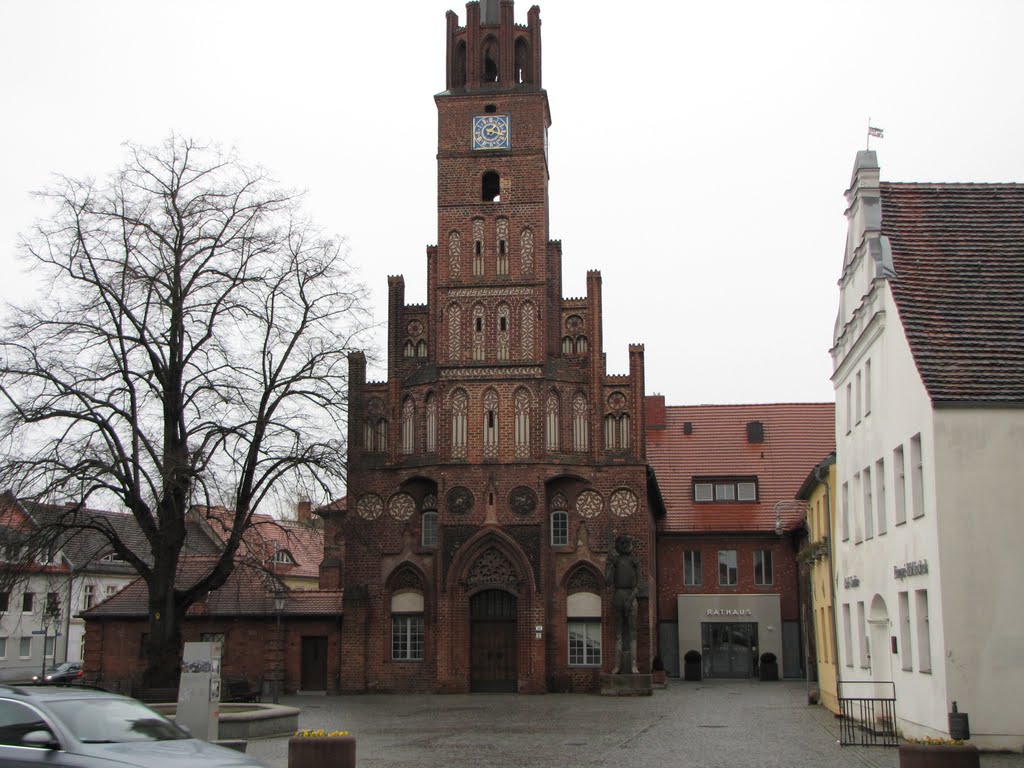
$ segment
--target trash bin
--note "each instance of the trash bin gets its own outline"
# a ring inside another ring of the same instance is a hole
[[[967,712],[958,712],[957,702],[953,700],[952,709],[948,714],[948,725],[950,738],[956,740],[970,740],[969,720]]]

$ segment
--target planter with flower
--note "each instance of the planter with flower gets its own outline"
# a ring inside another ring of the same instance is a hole
[[[978,748],[961,740],[933,738],[909,739],[899,745],[899,768],[979,768],[980,762]]]
[[[288,768],[356,768],[356,739],[346,731],[326,731],[322,729],[297,731],[288,741]]]

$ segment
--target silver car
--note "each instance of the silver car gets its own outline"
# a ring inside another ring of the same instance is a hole
[[[125,768],[132,766],[151,768],[252,768],[264,764],[241,753],[194,738],[167,718],[133,699],[103,691],[79,687],[42,686],[26,688],[0,685],[0,767],[73,766],[77,768]]]

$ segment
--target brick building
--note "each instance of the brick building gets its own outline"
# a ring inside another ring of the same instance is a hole
[[[639,662],[642,670],[651,668],[654,619],[646,598],[654,584],[654,523],[658,508],[649,492],[645,453],[643,346],[630,346],[628,375],[608,375],[602,345],[602,289],[600,272],[588,272],[586,297],[562,298],[560,242],[549,239],[547,134],[551,121],[547,93],[542,87],[539,8],[530,8],[525,25],[515,23],[513,0],[468,2],[464,27],[452,11],[447,16],[446,90],[435,97],[438,113],[438,245],[427,247],[427,304],[406,305],[402,277],[389,277],[387,381],[367,382],[364,355],[350,356],[348,500],[321,510],[327,522],[322,586],[345,586],[341,690],[449,691],[498,690],[526,692],[597,689],[599,673],[610,669],[614,631],[603,573],[610,537],[629,534],[642,561],[644,580],[639,609]]]
[[[692,649],[702,653],[702,674],[706,677],[749,677],[757,674],[759,656],[766,651],[776,655],[782,676],[799,676],[803,670],[803,637],[801,609],[807,587],[798,577],[796,554],[804,537],[806,503],[795,498],[809,472],[835,447],[833,403],[666,406],[662,395],[646,398],[646,448],[663,497],[666,513],[657,526],[657,614],[659,622],[659,650],[669,674],[678,674],[683,655]]]

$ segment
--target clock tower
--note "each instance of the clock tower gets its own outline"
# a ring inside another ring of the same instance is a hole
[[[532,6],[523,25],[515,22],[513,0],[468,2],[464,27],[455,12],[447,12],[446,89],[435,96],[438,113],[437,245],[427,246],[427,303],[406,305],[403,277],[389,276],[387,380],[367,381],[364,355],[350,356],[348,497],[322,510],[327,521],[324,568],[344,589],[341,690],[450,691],[586,691],[600,688],[600,676],[614,667],[614,612],[603,574],[615,537],[628,535],[641,565],[636,656],[641,671],[649,671],[654,652],[655,617],[647,599],[653,585],[654,517],[661,512],[655,494],[649,496],[644,442],[643,346],[630,345],[628,373],[608,375],[602,345],[600,272],[588,271],[586,297],[562,298],[560,242],[549,238],[547,133],[552,121],[546,92],[541,85],[541,10]]]

